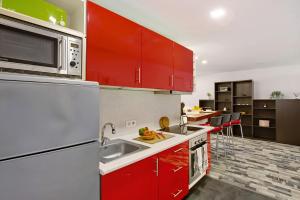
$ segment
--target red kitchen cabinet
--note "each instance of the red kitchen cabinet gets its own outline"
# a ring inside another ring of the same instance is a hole
[[[92,81],[97,81],[102,85],[139,88],[147,88],[171,90],[187,92],[193,91],[193,52],[186,48],[160,35],[98,5],[89,1],[87,3],[87,52],[86,79]]]
[[[180,200],[188,194],[189,176],[189,148],[188,142],[186,142],[165,151],[159,154],[159,200]]]
[[[173,41],[170,40],[148,29],[144,28],[142,30],[142,88],[150,88],[172,90],[173,60],[172,54],[173,50]]]
[[[92,81],[96,81],[103,85],[130,87],[140,87],[141,85],[140,71],[141,45],[141,27],[137,24],[110,11],[92,2],[88,1],[87,6],[87,60],[86,79]]]
[[[156,171],[157,163],[157,156],[153,156],[133,164],[120,169],[107,175],[101,176],[101,200],[153,200],[157,200],[158,195],[157,188],[157,179],[158,179]]]
[[[190,50],[176,43],[174,43],[173,55],[174,57],[174,90],[179,91],[188,92],[192,92],[193,90],[193,52]]]
[[[153,156],[103,176],[101,176],[101,200],[117,200],[121,199],[128,200],[180,200],[188,194],[189,176],[189,146],[188,141]]]

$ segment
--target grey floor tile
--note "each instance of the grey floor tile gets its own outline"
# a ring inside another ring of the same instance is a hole
[[[289,145],[272,142],[255,140],[236,137],[234,138],[235,150],[234,154],[230,153],[227,157],[226,161],[223,153],[224,147],[220,143],[220,150],[219,159],[216,161],[216,152],[214,148],[212,148],[212,169],[209,176],[235,186],[262,194],[280,200],[299,200],[300,194],[300,147],[298,146]],[[214,147],[216,140],[213,134],[211,138],[212,147]]]
[[[186,197],[185,200],[273,200],[272,198],[261,195],[254,192],[249,191],[220,181],[209,177],[205,177],[205,178],[201,180],[198,184],[194,186],[190,192],[189,196]]]

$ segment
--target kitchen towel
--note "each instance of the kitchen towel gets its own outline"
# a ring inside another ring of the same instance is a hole
[[[198,168],[200,173],[202,173],[203,167],[203,147],[199,147],[199,149],[198,147],[196,151],[198,159],[197,165],[197,169]]]

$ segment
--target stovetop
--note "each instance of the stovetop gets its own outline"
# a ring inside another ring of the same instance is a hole
[[[160,129],[159,131],[169,132],[172,133],[184,135],[189,135],[197,131],[201,130],[205,129],[204,128],[188,126],[184,125],[182,126],[178,125],[174,125],[176,126],[172,126],[167,128]]]

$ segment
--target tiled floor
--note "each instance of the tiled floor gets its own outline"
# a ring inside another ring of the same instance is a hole
[[[212,135],[212,151],[213,155],[211,172],[209,176],[220,181],[227,183],[277,199],[284,200],[300,200],[300,147],[271,142],[247,139],[243,139],[236,137],[234,139],[235,145],[235,156],[230,151],[226,162],[223,152],[223,147],[220,143],[219,154],[219,161],[216,160],[215,151],[215,144],[216,138]]]
[[[273,199],[256,193],[254,192],[243,189],[236,186],[231,185],[209,177],[205,177],[207,178],[202,179],[199,183],[192,188],[189,194],[185,199],[186,200],[273,200]]]

